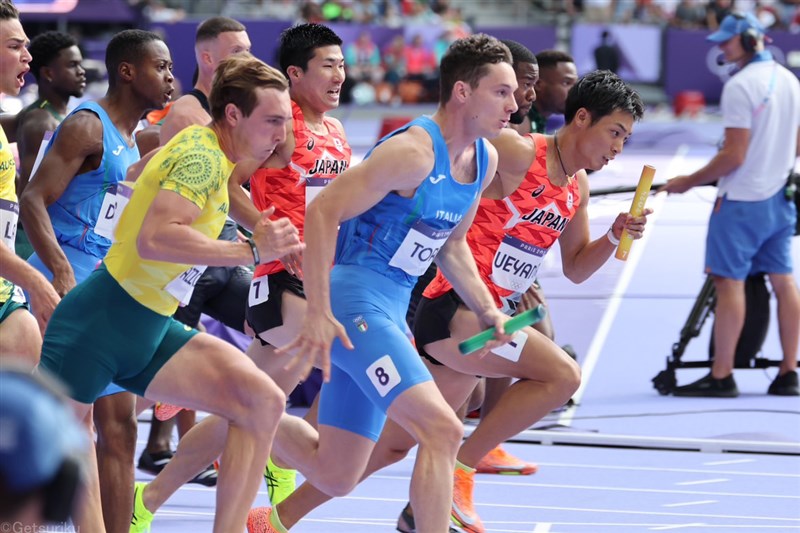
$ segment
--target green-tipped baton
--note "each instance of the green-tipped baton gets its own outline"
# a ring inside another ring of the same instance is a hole
[[[544,318],[546,314],[546,308],[541,304],[536,307],[520,314],[507,321],[504,325],[504,329],[505,333],[511,335],[524,327],[532,325],[538,322]],[[495,331],[495,327],[490,327],[482,332],[459,343],[459,349],[462,355],[467,355],[484,347],[488,342],[494,338]]]

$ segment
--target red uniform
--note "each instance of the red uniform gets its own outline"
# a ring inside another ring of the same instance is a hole
[[[252,200],[256,208],[263,211],[271,205],[275,206],[274,218],[288,217],[298,229],[302,239],[304,226],[305,208],[317,193],[334,178],[348,168],[351,158],[351,149],[342,131],[331,118],[323,118],[328,131],[323,137],[312,132],[306,127],[302,109],[292,100],[293,122],[293,129],[295,140],[295,148],[289,166],[282,169],[258,169],[251,178],[250,183]],[[272,274],[285,269],[279,260],[260,265],[256,268],[255,277]]]
[[[580,195],[577,179],[572,178],[565,187],[553,186],[548,178],[546,168],[547,147],[544,136],[539,134],[529,134],[536,148],[536,155],[520,186],[505,199],[497,200],[482,198],[473,223],[467,234],[467,241],[475,259],[481,277],[493,295],[499,308],[504,308],[507,300],[517,301],[533,282],[542,260],[547,251],[556,241],[580,205]],[[453,287],[439,271],[424,292],[424,297],[434,299],[450,291]]]

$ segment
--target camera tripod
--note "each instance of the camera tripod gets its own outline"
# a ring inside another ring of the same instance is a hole
[[[767,334],[770,316],[769,298],[770,294],[766,286],[765,274],[755,274],[748,277],[745,283],[745,288],[747,307],[745,321],[736,349],[734,363],[734,368],[766,368],[780,366],[782,360],[772,360],[758,356]],[[677,386],[675,371],[682,368],[710,368],[713,362],[711,358],[698,361],[683,361],[682,357],[689,342],[700,334],[704,324],[716,307],[717,299],[712,277],[708,276],[705,281],[684,325],[681,330],[679,339],[672,347],[672,354],[667,357],[666,369],[658,373],[652,380],[654,386],[661,395],[669,395]],[[713,355],[713,334],[709,353]]]

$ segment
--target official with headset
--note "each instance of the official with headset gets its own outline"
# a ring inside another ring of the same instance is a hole
[[[725,131],[723,145],[713,159],[694,173],[669,180],[661,189],[670,193],[682,193],[694,187],[718,182],[718,197],[710,219],[706,243],[705,271],[712,276],[717,295],[712,369],[708,376],[672,391],[677,396],[714,397],[737,397],[738,389],[733,377],[734,353],[743,328],[745,313],[745,279],[749,274],[766,273],[778,301],[778,320],[783,357],[778,375],[768,388],[768,395],[800,396],[797,371],[798,338],[800,334],[800,294],[792,272],[791,241],[797,222],[797,210],[789,177],[800,152],[800,83],[794,74],[774,60],[770,52],[764,49],[764,29],[753,15],[735,13],[725,17],[718,30],[707,37],[708,41],[718,44],[724,62],[732,65],[736,72],[724,85],[720,103]]]
[[[40,375],[31,374],[31,368],[15,365],[4,357],[0,363],[0,531],[44,531],[47,524],[64,524],[70,519],[75,501],[84,482],[83,458],[88,451],[88,444],[72,413],[63,402],[63,398],[51,382]]]

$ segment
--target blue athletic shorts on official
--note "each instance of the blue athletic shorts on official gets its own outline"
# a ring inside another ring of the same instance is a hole
[[[791,252],[791,239],[795,231],[797,212],[794,202],[786,199],[785,192],[782,188],[773,197],[760,201],[734,201],[723,197],[718,198],[710,219],[706,245],[706,272],[730,279],[743,280],[751,273],[788,274],[793,271]]]
[[[405,320],[411,288],[401,286],[388,278],[366,268],[347,265],[334,267],[331,273],[331,302],[335,317],[344,326],[355,350],[346,350],[338,339],[334,341],[331,353],[331,380],[323,385],[319,410],[319,423],[347,430],[377,442],[386,420],[386,412],[394,400],[402,393],[417,384],[433,379],[410,340],[408,327]]]

